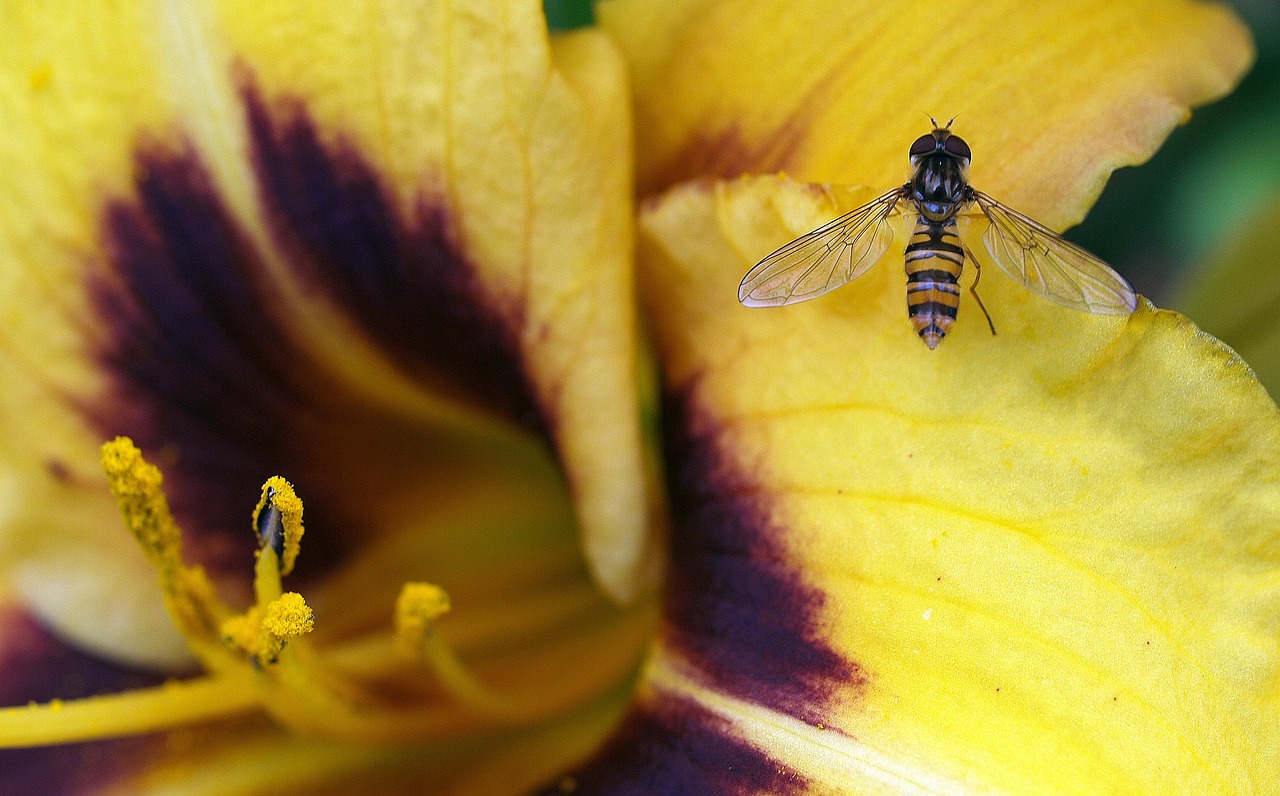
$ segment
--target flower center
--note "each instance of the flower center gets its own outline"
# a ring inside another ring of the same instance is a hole
[[[278,476],[266,480],[251,523],[258,540],[253,582],[254,603],[237,613],[224,602],[201,567],[184,564],[181,533],[169,509],[161,474],[128,438],[120,437],[102,446],[102,463],[126,524],[157,571],[166,607],[206,674],[182,683],[116,694],[7,709],[0,713],[0,746],[29,746],[140,734],[225,716],[262,712],[296,733],[342,740],[389,743],[417,742],[499,727],[541,723],[566,711],[565,696],[533,685],[499,691],[486,684],[436,630],[439,619],[451,610],[451,599],[441,587],[426,583],[405,583],[385,635],[319,647],[309,637],[319,620],[300,593],[283,591],[282,578],[291,572],[301,549],[303,504],[288,481]],[[391,681],[400,695],[393,701],[384,696]]]

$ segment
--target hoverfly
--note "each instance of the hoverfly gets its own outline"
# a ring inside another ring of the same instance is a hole
[[[995,328],[976,291],[982,266],[959,235],[957,220],[975,205],[989,223],[982,241],[992,260],[1012,279],[1050,300],[1076,309],[1099,314],[1128,314],[1136,309],[1136,296],[1125,280],[1100,260],[1034,220],[1011,209],[969,185],[966,174],[972,157],[966,142],[932,119],[934,131],[917,139],[908,150],[913,173],[909,182],[797,239],[764,258],[746,274],[740,286],[739,300],[748,307],[782,306],[817,298],[862,275],[881,258],[892,242],[894,224],[889,221],[900,214],[900,205],[906,203],[908,217],[915,216],[914,230],[905,249],[908,315],[919,335],[931,351],[946,334],[957,315],[960,291],[958,281],[967,256],[975,265],[975,280],[969,289],[995,335]]]

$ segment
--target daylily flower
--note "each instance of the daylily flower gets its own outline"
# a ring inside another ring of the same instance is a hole
[[[599,30],[550,41],[536,3],[390,6],[370,16],[328,6],[245,4],[104,7],[73,3],[56,15],[40,4],[6,19],[3,75],[12,167],[4,177],[5,370],[4,575],[14,622],[36,622],[79,651],[126,667],[88,683],[32,682],[50,638],[6,665],[11,705],[60,697],[60,703],[7,716],[6,744],[31,745],[145,735],[139,746],[9,757],[44,793],[73,788],[84,762],[111,756],[90,781],[135,794],[201,781],[229,791],[327,788],[356,781],[387,790],[460,788],[473,794],[533,788],[591,749],[623,708],[654,621],[646,586],[659,573],[638,407],[631,261],[633,214],[625,80],[618,54]]]
[[[603,3],[600,28],[548,39],[536,3],[495,2],[346,9],[259,4],[65,9],[54,26],[33,6],[5,29],[0,99],[8,123],[0,268],[5,277],[3,563],[8,637],[30,639],[1,660],[9,704],[63,698],[0,715],[0,734],[10,746],[75,745],[9,753],[14,792],[389,793],[1025,792],[1273,792],[1280,753],[1280,416],[1242,361],[1181,317],[1143,304],[1133,317],[1094,317],[1055,307],[996,275],[982,284],[1000,332],[994,339],[967,309],[938,352],[922,347],[904,317],[901,267],[885,262],[836,296],[780,311],[743,310],[736,283],[758,257],[867,197],[903,179],[906,149],[928,113],[960,115],[979,187],[1055,227],[1079,219],[1114,167],[1144,159],[1192,106],[1226,92],[1249,62],[1248,36],[1221,8],[1183,3],[858,7],[845,4]],[[637,276],[643,314],[632,297],[633,181],[642,200]],[[652,331],[654,368],[636,340],[640,321]]]

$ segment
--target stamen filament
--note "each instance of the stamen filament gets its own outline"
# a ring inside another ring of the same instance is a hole
[[[264,607],[283,594],[283,590],[279,560],[274,550],[269,547],[263,547],[258,551],[254,569],[254,583],[255,601],[258,606]]]
[[[490,718],[505,722],[520,723],[535,720],[551,713],[558,703],[531,693],[516,694],[499,692],[492,689],[471,672],[447,643],[437,634],[432,634],[423,641],[422,654],[425,661],[431,666],[443,688],[462,706]]]
[[[467,668],[450,645],[433,630],[435,622],[452,609],[447,592],[435,585],[427,583],[406,583],[397,601],[395,616],[397,645],[408,654],[419,657],[430,665],[442,687],[460,706],[491,719],[516,723],[533,720],[546,714],[551,707],[545,695],[522,694],[518,696],[496,692],[486,685]]]
[[[216,647],[219,625],[231,613],[218,597],[203,569],[183,564],[181,534],[172,516],[162,487],[163,479],[159,469],[145,461],[140,451],[128,437],[118,437],[101,446],[101,459],[113,495],[116,499],[125,523],[156,568],[168,612],[195,652],[208,667],[216,668],[223,662]]]
[[[56,700],[49,703],[0,709],[0,748],[19,748],[98,740],[145,734],[181,726],[253,712],[261,709],[260,695],[246,679],[222,677],[204,677],[190,680],[169,682],[155,687],[66,701]]]

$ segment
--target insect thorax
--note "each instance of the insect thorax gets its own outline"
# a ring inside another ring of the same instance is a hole
[[[944,155],[934,155],[925,158],[921,161],[911,181],[909,197],[924,217],[933,222],[942,222],[952,217],[968,199],[968,185],[962,165],[954,158]]]

